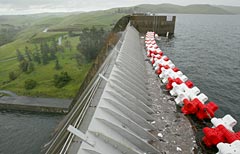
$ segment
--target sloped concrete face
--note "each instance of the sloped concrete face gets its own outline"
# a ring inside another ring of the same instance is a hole
[[[151,108],[151,100],[147,92],[146,81],[146,69],[144,63],[144,55],[142,54],[142,50],[139,39],[139,34],[134,28],[129,26],[127,30],[120,49],[112,52],[118,52],[118,56],[108,79],[100,100],[86,134],[88,141],[94,143],[94,145],[90,145],[83,141],[78,151],[79,154],[123,154],[121,153],[136,154],[141,153],[158,154],[160,151],[153,146],[148,142],[159,140],[148,131],[157,129],[150,122],[155,120],[152,116],[153,111]]]
[[[175,104],[169,100],[170,96],[164,93],[160,88],[161,84],[154,72],[146,60],[144,52],[143,40],[141,40],[138,32],[135,28],[128,26],[123,37],[116,46],[109,58],[112,59],[111,67],[106,68],[106,70],[99,73],[99,78],[103,79],[107,83],[100,87],[102,92],[100,96],[99,94],[98,101],[90,104],[95,104],[96,108],[92,118],[88,119],[90,122],[87,128],[82,132],[78,132],[78,127],[75,131],[75,139],[73,139],[75,146],[71,146],[70,150],[66,153],[91,154],[157,154],[162,153],[166,154],[177,153],[192,153],[195,145],[193,132],[189,121],[182,115],[176,112]]]

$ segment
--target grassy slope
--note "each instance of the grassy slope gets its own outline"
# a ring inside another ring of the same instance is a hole
[[[70,98],[74,97],[77,90],[79,89],[80,85],[88,71],[91,65],[91,63],[81,66],[83,67],[78,67],[75,59],[73,58],[75,53],[77,53],[76,47],[72,49],[72,51],[67,50],[64,54],[58,53],[57,57],[58,57],[60,65],[63,66],[61,70],[54,70],[55,61],[51,61],[49,64],[45,65],[39,64],[41,65],[35,63],[35,71],[29,74],[23,73],[15,80],[9,83],[1,85],[0,89],[5,89],[13,91],[21,95],[39,96],[52,97],[66,98]],[[17,71],[19,63],[16,59],[8,62],[0,62],[0,76],[1,74],[0,83],[8,80],[8,73],[11,71]],[[53,82],[53,78],[54,74],[58,74],[62,71],[67,71],[72,78],[71,82],[66,86],[60,89],[54,87]],[[32,90],[25,90],[24,85],[24,81],[28,79],[32,79],[36,80],[38,84],[36,88]],[[79,37],[72,37],[67,39],[72,43],[73,47],[77,45],[79,41]],[[32,44],[26,42],[22,44],[13,44],[18,45],[24,48],[26,45],[33,48],[35,46]],[[13,51],[13,56],[15,53]],[[63,40],[63,42],[67,40]],[[10,47],[14,48],[13,46]],[[21,48],[23,52],[23,49]]]
[[[126,14],[118,14],[114,13],[114,10],[108,10],[104,11],[98,11],[83,13],[76,15],[71,15],[63,19],[60,23],[56,25],[52,25],[49,30],[62,29],[68,30],[68,28],[75,28],[79,30],[80,30],[85,27],[89,27],[94,25],[96,27],[102,27],[108,29],[112,28],[110,26],[110,25],[116,23],[118,19],[125,15]]]
[[[48,65],[39,65],[35,63],[35,70],[30,74],[21,73],[21,75],[15,80],[11,82],[3,84],[1,83],[8,81],[8,76],[9,72],[13,71],[17,71],[19,63],[17,60],[13,60],[5,62],[0,62],[0,89],[4,89],[13,91],[21,95],[40,96],[50,97],[69,98],[74,97],[82,82],[90,67],[91,67],[91,63],[78,67],[76,61],[73,57],[78,51],[77,51],[76,47],[79,42],[79,37],[70,37],[66,38],[71,42],[73,48],[72,51],[67,51],[63,54],[58,53],[59,64],[63,67],[60,71],[54,70],[55,61],[51,61]],[[97,14],[92,12],[81,14],[76,14],[63,16],[36,15],[39,17],[31,20],[31,25],[29,25],[22,31],[18,34],[15,41],[4,45],[0,47],[0,61],[9,58],[16,57],[16,51],[17,47],[23,54],[25,46],[28,46],[32,51],[34,48],[34,40],[38,39],[51,38],[56,38],[60,35],[66,34],[69,27],[76,26],[79,30],[83,27],[80,25],[84,25],[84,27],[95,25],[110,29],[110,25],[118,20],[123,14],[116,14],[114,15],[109,12],[101,11],[97,12]],[[60,73],[62,71],[67,71],[72,79],[69,84],[64,87],[60,89],[54,87],[53,82],[53,78],[54,74]],[[32,90],[25,90],[24,83],[28,79],[33,79],[37,81],[37,87]],[[66,32],[52,32],[44,33],[42,32],[46,27],[50,28],[61,28],[66,29]],[[22,25],[19,18],[15,24],[13,20],[8,23],[14,24]],[[13,16],[12,20],[17,17]],[[26,20],[24,15],[24,21]],[[6,19],[4,23],[7,23]]]

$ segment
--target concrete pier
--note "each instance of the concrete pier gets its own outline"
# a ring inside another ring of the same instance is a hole
[[[170,37],[173,36],[175,28],[175,26],[176,16],[170,16],[172,15],[166,16],[153,15],[139,14],[135,14],[131,16],[130,21],[133,26],[141,33],[145,34],[148,31],[153,31],[162,36],[166,36],[167,32]]]
[[[37,112],[56,113],[66,114],[68,111],[69,107],[71,103],[71,100],[67,99],[46,98],[37,98],[22,96],[2,96],[4,97],[0,97],[0,109],[3,110],[17,110],[24,111]]]

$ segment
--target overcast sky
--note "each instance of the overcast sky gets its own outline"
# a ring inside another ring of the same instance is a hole
[[[132,6],[140,4],[153,4],[170,3],[180,5],[200,4],[223,5],[240,6],[240,0],[149,0],[96,0],[0,0],[0,15],[5,14],[27,14],[31,13],[50,12],[58,12],[81,11],[86,11],[99,10],[111,8],[116,7]]]

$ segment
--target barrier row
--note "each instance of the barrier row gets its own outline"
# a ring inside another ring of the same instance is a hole
[[[174,102],[175,100],[176,104],[182,107],[181,110],[186,116],[188,114],[195,115],[199,120],[210,119],[213,126],[212,128],[205,127],[203,130],[204,134],[203,141],[207,147],[216,146],[219,150],[218,154],[240,154],[240,131],[235,133],[233,129],[237,122],[230,114],[226,115],[222,118],[216,118],[214,113],[218,110],[218,106],[213,102],[208,102],[208,97],[203,93],[201,93],[198,87],[194,86],[193,82],[189,80],[187,76],[182,73],[169,58],[165,55],[158,46],[155,40],[155,32],[147,32],[145,39],[145,45],[148,58],[149,57],[156,74],[158,75],[162,82],[166,85],[166,90],[170,91],[170,95],[175,97]]]

